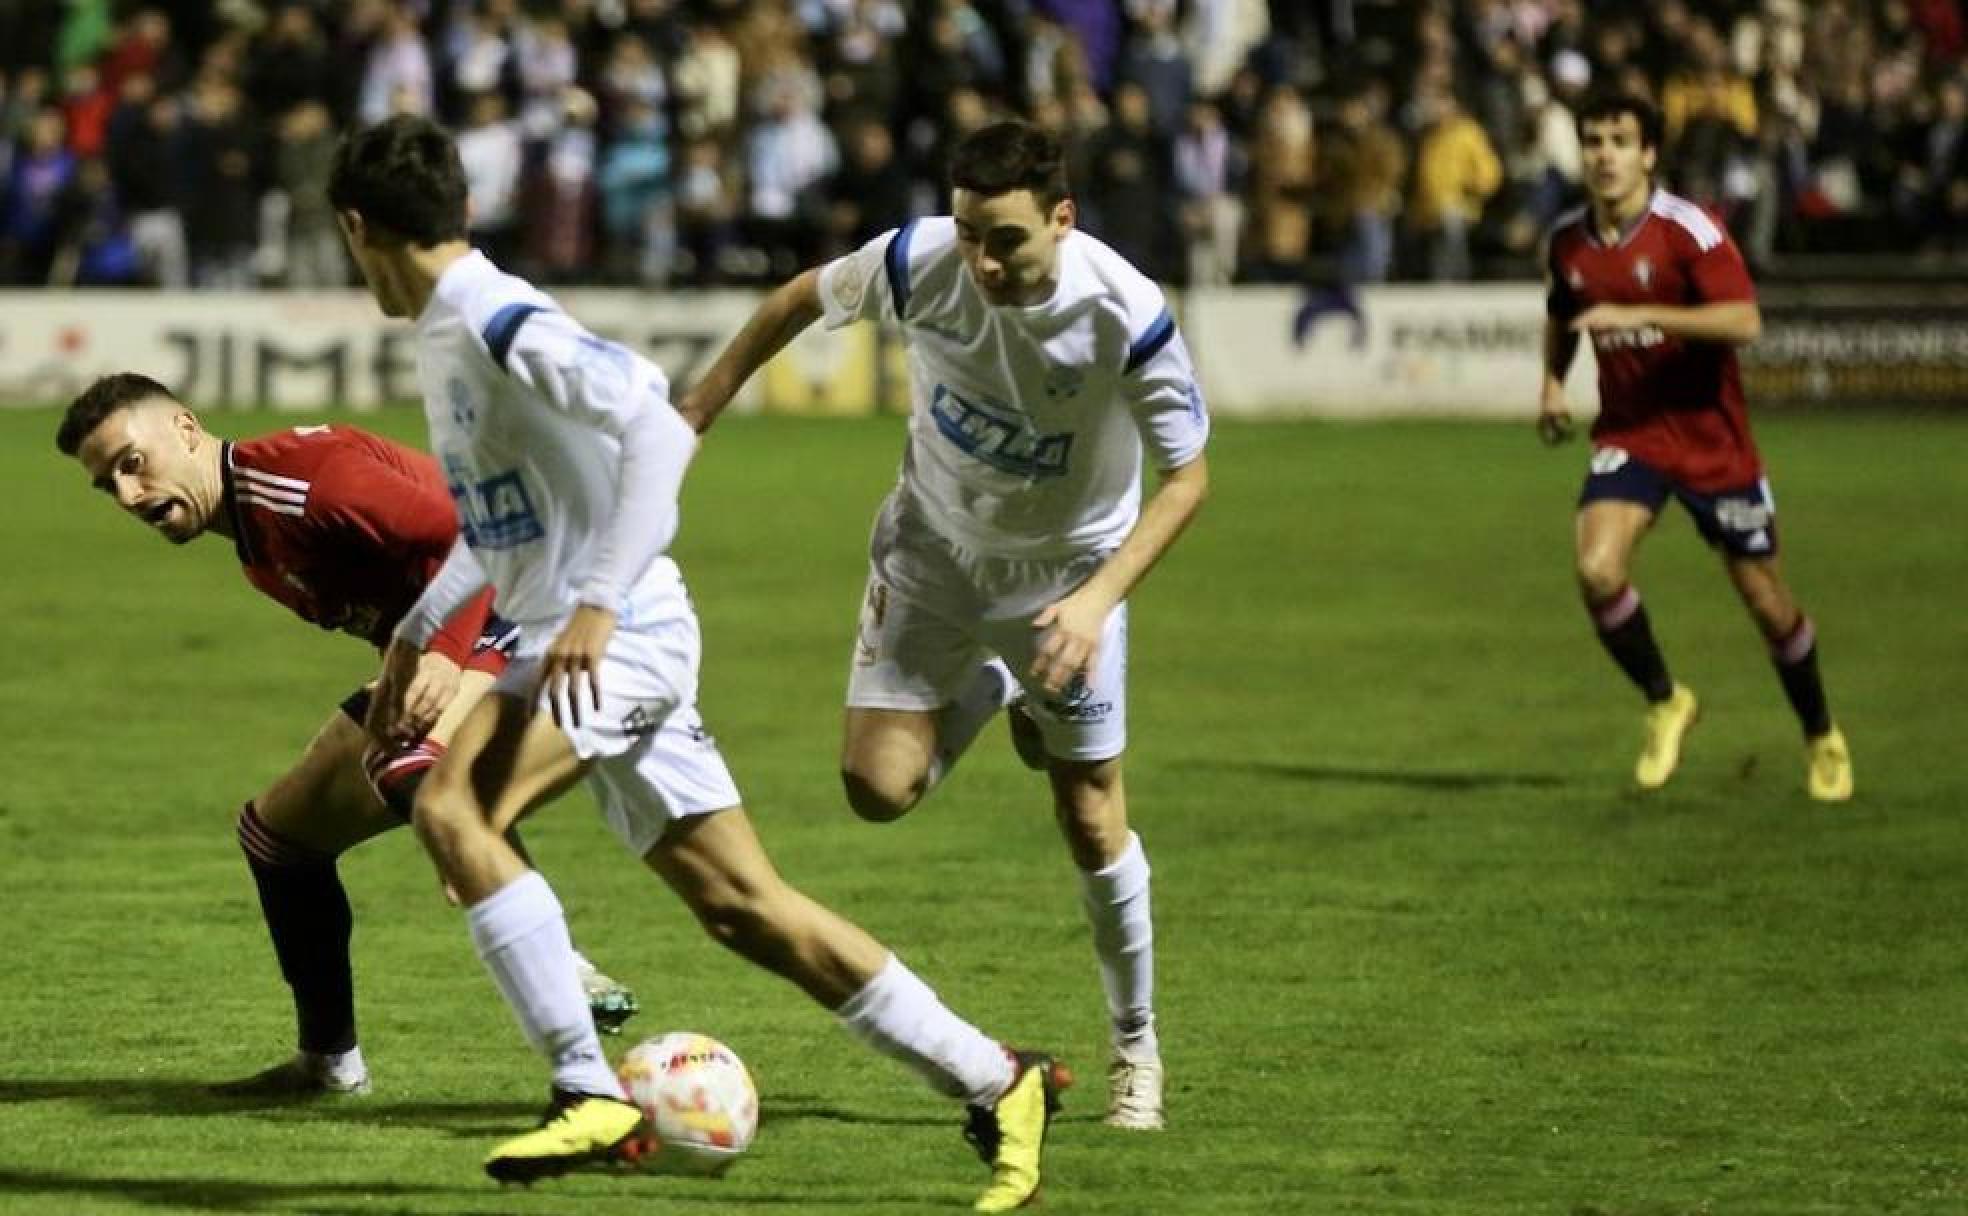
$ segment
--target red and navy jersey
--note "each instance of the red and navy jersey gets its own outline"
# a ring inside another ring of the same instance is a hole
[[[232,523],[236,549],[247,579],[262,592],[323,629],[346,631],[381,647],[445,559],[457,533],[456,509],[434,458],[359,429],[337,426],[304,426],[224,446],[224,508]],[[491,594],[488,590],[454,615],[428,648],[465,664],[489,616]]]
[[[1651,325],[1632,329],[1597,331],[1591,335],[1598,365],[1600,412],[1592,432],[1595,445],[1620,448],[1692,489],[1711,492],[1753,485],[1763,474],[1749,425],[1734,346],[1676,338]],[[1596,304],[1692,306],[1755,299],[1755,289],[1740,252],[1721,224],[1692,202],[1657,189],[1642,214],[1614,245],[1601,242],[1585,208],[1561,218],[1549,239],[1547,312],[1562,325]]]

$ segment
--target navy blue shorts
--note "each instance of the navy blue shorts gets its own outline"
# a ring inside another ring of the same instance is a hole
[[[1676,482],[1655,468],[1631,457],[1623,449],[1604,447],[1593,450],[1590,468],[1577,502],[1581,507],[1595,501],[1621,501],[1639,504],[1658,514],[1670,494],[1682,504],[1705,541],[1734,557],[1771,558],[1778,550],[1775,503],[1766,477],[1748,486],[1711,493],[1698,492]]]

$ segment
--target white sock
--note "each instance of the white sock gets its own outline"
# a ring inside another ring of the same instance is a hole
[[[947,776],[987,722],[1013,698],[1019,686],[1003,660],[994,657],[981,665],[955,701],[938,711],[936,718],[937,744],[926,779],[925,794]]]
[[[555,1086],[577,1092],[619,1097],[622,1091],[602,1051],[574,964],[574,956],[561,905],[543,876],[531,870],[467,910],[473,942],[532,1046],[550,1063]]]
[[[1131,832],[1121,856],[1101,870],[1081,873],[1084,905],[1090,922],[1110,1014],[1115,1046],[1144,1053],[1157,1050],[1153,1010],[1153,932],[1150,895],[1150,869],[1138,836]]]
[[[994,1104],[1015,1078],[1015,1067],[1007,1049],[949,1010],[931,988],[891,954],[881,971],[835,1012],[848,1033],[917,1073],[941,1093],[982,1107]]]
[[[350,1082],[367,1076],[366,1066],[359,1047],[353,1047],[347,1051],[322,1053],[305,1051],[301,1053],[308,1066],[322,1075],[341,1081]]]

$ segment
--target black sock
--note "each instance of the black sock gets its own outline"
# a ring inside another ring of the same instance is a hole
[[[1644,693],[1650,703],[1663,702],[1671,696],[1673,686],[1665,662],[1652,633],[1647,613],[1636,592],[1629,587],[1607,604],[1591,606],[1601,643],[1627,677]],[[1630,608],[1616,624],[1609,627],[1603,623],[1607,617]]]
[[[1814,738],[1829,732],[1832,724],[1826,697],[1818,667],[1814,626],[1804,617],[1786,640],[1773,644],[1773,656],[1778,676],[1787,697],[1801,724],[1806,738]]]
[[[353,917],[333,859],[283,839],[265,826],[250,802],[239,816],[239,839],[257,887],[262,910],[283,976],[293,992],[302,1050],[323,1053],[346,1051],[357,1045],[349,948]]]

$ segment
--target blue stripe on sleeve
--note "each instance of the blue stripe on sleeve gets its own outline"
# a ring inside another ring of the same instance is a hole
[[[1175,336],[1176,328],[1172,315],[1165,308],[1144,333],[1131,344],[1123,374],[1131,373],[1151,359]]]
[[[501,307],[483,329],[483,339],[493,360],[501,369],[505,369],[508,352],[521,326],[532,314],[542,311],[541,307],[528,303],[515,302]]]
[[[905,318],[910,289],[908,266],[908,252],[911,239],[917,221],[911,220],[900,229],[892,239],[885,253],[885,268],[897,319]]]

